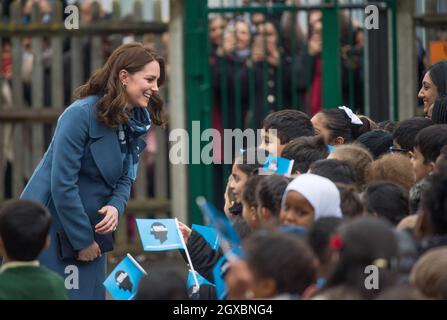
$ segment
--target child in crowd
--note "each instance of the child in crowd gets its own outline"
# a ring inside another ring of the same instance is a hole
[[[40,265],[37,259],[39,255],[49,244],[50,240],[48,234],[51,222],[51,218],[47,210],[40,205],[31,201],[23,200],[11,200],[5,203],[0,212],[0,255],[6,259],[0,269],[0,300],[64,300],[68,299],[68,294],[64,284],[64,280],[57,274]]]
[[[386,154],[393,145],[393,138],[391,134],[385,131],[381,130],[375,130],[364,133],[356,139],[356,142],[361,144],[367,148],[371,153],[375,159],[376,159],[385,154]]]
[[[363,203],[359,194],[355,186],[353,185],[348,185],[340,183],[335,183],[340,193],[341,203],[341,207],[342,213],[344,218],[348,219],[360,216],[365,214],[365,209]]]
[[[247,182],[242,196],[242,204],[243,208],[242,212],[242,216],[245,221],[252,229],[256,229],[260,227],[260,220],[257,211],[258,208],[256,200],[256,188],[263,178],[265,178],[268,176],[257,175],[253,175],[255,176],[250,177]]]
[[[303,174],[294,179],[287,187],[283,196],[280,218],[280,224],[301,226],[307,228],[320,218],[325,217],[342,217],[342,212],[340,206],[340,194],[335,184],[328,179],[317,175],[309,174]]]
[[[415,141],[414,154],[412,158],[413,167],[416,184],[410,189],[410,205],[413,212],[420,209],[422,201],[422,195],[426,192],[429,187],[427,181],[428,176],[435,172],[435,164],[438,157],[440,156],[441,150],[447,143],[447,124],[439,124],[427,127],[421,130],[416,136]]]
[[[396,227],[400,221],[409,215],[409,203],[408,192],[399,185],[389,181],[381,181],[368,184],[363,194],[363,198],[366,209],[369,213],[385,219]]]
[[[373,161],[373,158],[369,151],[364,148],[363,146],[354,144],[338,146],[334,151],[329,154],[328,159],[334,159],[346,161],[353,167],[355,172],[356,178],[356,184],[358,189],[361,190],[363,189],[366,183],[366,179],[368,172],[370,166]]]
[[[243,245],[245,257],[244,260],[235,260],[226,278],[230,297],[234,299],[299,299],[305,291],[305,289],[315,282],[315,259],[311,249],[308,246],[305,241],[289,234],[285,234],[272,231],[261,230],[255,233],[245,240]]]
[[[419,182],[433,172],[435,167],[435,163],[443,146],[447,145],[447,124],[439,124],[437,125],[433,125],[422,130],[418,134],[415,139],[415,143],[413,164],[416,182]]]
[[[306,290],[306,298],[310,297],[314,293],[325,285],[328,276],[332,266],[333,257],[332,256],[332,252],[330,248],[330,239],[342,222],[342,219],[334,217],[326,217],[317,220],[313,226],[310,229],[307,236],[307,241],[314,253],[318,262],[316,270],[317,274],[317,280],[315,286],[311,287]]]
[[[384,181],[390,181],[396,183],[404,188],[407,193],[408,193],[415,183],[415,178],[413,172],[413,168],[411,160],[403,154],[395,153],[390,153],[383,156],[371,163],[367,176],[367,182]]]
[[[415,139],[417,134],[423,129],[432,125],[433,124],[431,120],[427,118],[423,117],[414,117],[409,119],[399,122],[393,134],[393,146],[391,149],[392,152],[401,153],[405,155],[410,158],[413,154],[415,145]]]
[[[283,176],[275,175],[271,175],[261,180],[256,190],[257,214],[261,225],[266,226],[279,226],[279,219],[281,208],[281,204],[284,192],[286,188],[290,181],[289,179]]]
[[[286,109],[269,114],[262,123],[262,128],[261,132],[262,144],[258,147],[266,150],[270,153],[277,156],[281,156],[283,150],[287,143],[296,138],[302,137],[313,136],[315,135],[312,124],[308,115],[301,111]]]
[[[447,210],[447,172],[443,172],[438,174],[433,174],[427,181],[428,185],[427,189],[423,192],[422,199],[421,212],[417,226],[416,235],[421,240],[419,250],[421,254],[433,248],[447,245],[447,218],[446,214]]]
[[[318,160],[326,159],[329,154],[328,149],[323,138],[319,136],[315,137],[303,137],[297,138],[288,143],[284,148],[282,152],[282,157],[287,159],[294,160],[292,171],[293,174],[300,174],[307,173],[311,164]]]
[[[363,133],[367,132],[369,125],[366,121],[364,122],[348,108],[344,107],[340,107],[336,109],[325,109],[314,116],[311,120],[317,135],[322,135],[325,139],[326,144],[333,146],[336,146],[352,142]]]
[[[340,160],[332,159],[326,159],[324,160],[319,160],[310,165],[309,172],[310,173],[325,177],[335,183],[340,183],[348,185],[356,185],[356,179],[355,172],[352,166],[349,162]]]
[[[331,239],[330,245],[332,250],[336,253],[337,259],[334,266],[331,271],[326,284],[322,290],[316,295],[315,299],[324,299],[331,298],[331,290],[342,289],[354,290],[363,299],[373,299],[382,291],[396,284],[398,277],[398,272],[397,272],[399,252],[397,239],[392,226],[388,223],[380,219],[369,217],[355,219],[340,226],[339,230]],[[366,279],[371,272],[366,272],[366,268],[371,266],[377,271],[378,279],[376,284]],[[366,283],[375,286],[373,290],[365,285]]]
[[[447,300],[447,276],[446,272],[447,268],[447,247],[441,247],[430,250],[419,259],[414,266],[411,272],[410,279],[412,284],[423,294],[428,298],[433,299],[438,299]]]
[[[251,148],[245,151],[242,155],[235,159],[232,169],[231,178],[229,182],[229,188],[233,191],[234,195],[235,201],[234,205],[228,210],[234,215],[242,215],[242,196],[246,183],[251,176],[258,174],[258,170],[263,166],[267,158],[267,153],[262,149]]]

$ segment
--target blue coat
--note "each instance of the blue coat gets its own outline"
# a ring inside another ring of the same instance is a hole
[[[79,289],[69,289],[70,299],[105,299],[105,290],[102,284],[105,279],[107,258],[105,254],[91,262],[67,261],[59,259],[56,235],[57,231],[65,231],[69,241],[75,250],[85,248],[94,242],[94,226],[105,217],[96,212],[106,204],[116,207],[121,217],[129,198],[132,181],[123,167],[122,155],[118,138],[117,128],[108,128],[98,121],[94,105],[98,101],[98,96],[90,96],[76,101],[63,112],[58,121],[54,135],[50,145],[22,193],[21,198],[35,200],[46,206],[52,215],[52,224],[50,235],[52,240],[49,248],[42,253],[39,259],[42,264],[61,275],[69,283],[73,284],[73,273],[65,267],[73,265],[79,269]],[[138,138],[139,150],[144,150],[146,143]]]

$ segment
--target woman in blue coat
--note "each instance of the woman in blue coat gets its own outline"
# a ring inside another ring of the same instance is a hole
[[[78,88],[74,94],[79,98],[63,112],[59,119],[51,144],[22,193],[21,198],[36,200],[49,208],[53,221],[50,233],[51,241],[48,249],[43,252],[39,259],[42,264],[63,276],[71,299],[105,299],[105,290],[102,284],[105,279],[106,267],[106,259],[105,252],[112,250],[113,242],[112,235],[125,208],[130,194],[131,186],[135,179],[139,155],[145,148],[144,138],[151,124],[163,125],[163,102],[157,93],[165,78],[165,65],[163,59],[139,43],[125,44],[115,50],[102,68],[96,71],[85,85]]]

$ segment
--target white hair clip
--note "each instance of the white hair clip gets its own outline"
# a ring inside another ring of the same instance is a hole
[[[363,123],[357,115],[355,115],[351,109],[345,106],[341,106],[337,108],[344,110],[347,115],[351,120],[351,123],[354,124],[359,125],[363,125]]]

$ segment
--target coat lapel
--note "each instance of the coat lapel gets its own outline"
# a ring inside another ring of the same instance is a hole
[[[90,146],[90,151],[95,162],[104,179],[110,186],[114,188],[122,174],[123,166],[122,158],[117,133],[117,128],[111,128],[107,127],[98,121],[95,107],[91,107],[90,126],[90,136],[93,140]]]

